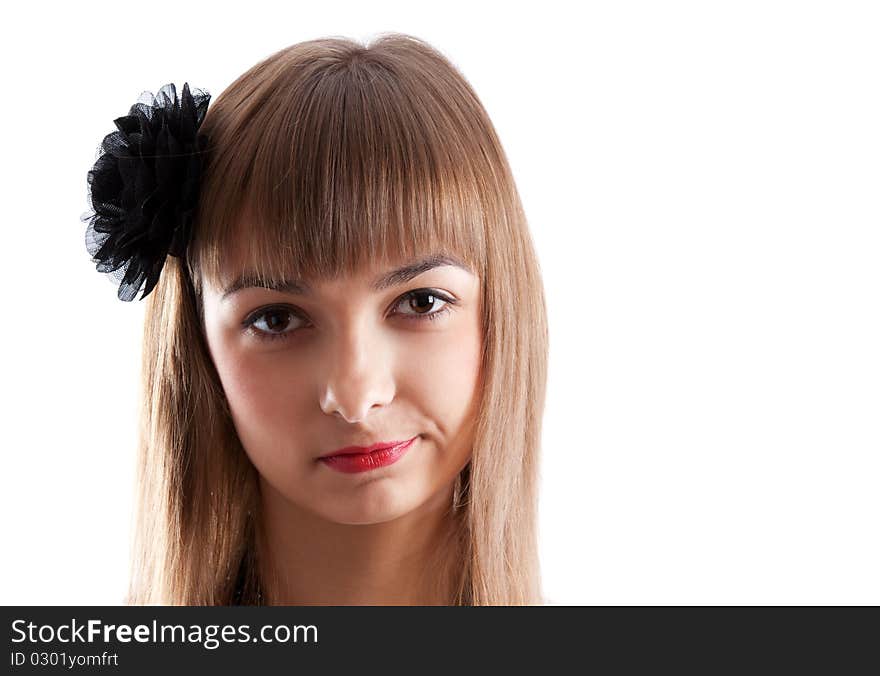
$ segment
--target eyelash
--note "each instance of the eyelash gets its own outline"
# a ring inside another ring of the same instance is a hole
[[[259,340],[287,340],[297,330],[285,331],[274,334],[252,326],[266,315],[276,311],[287,312],[295,316],[301,317],[301,315],[290,308],[283,306],[269,306],[258,310],[247,318],[242,324],[245,329]],[[433,289],[417,289],[406,293],[397,300],[393,307],[400,305],[403,301],[411,299],[417,296],[426,294],[445,303],[441,309],[430,313],[403,315],[407,320],[420,321],[433,321],[451,311],[453,306],[457,304],[455,300],[444,294],[440,293]]]

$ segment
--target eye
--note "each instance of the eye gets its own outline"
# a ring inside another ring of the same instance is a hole
[[[302,319],[299,314],[288,308],[280,306],[274,306],[260,309],[251,315],[243,322],[243,326],[260,339],[285,339],[297,328],[296,321]]]
[[[452,305],[455,301],[431,289],[418,289],[407,293],[395,304],[395,308],[402,307],[406,309],[398,314],[403,314],[406,319],[421,320],[433,320],[450,311]],[[439,309],[433,309],[438,301],[442,304]],[[406,311],[413,310],[413,312]]]

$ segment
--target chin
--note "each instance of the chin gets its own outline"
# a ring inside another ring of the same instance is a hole
[[[393,520],[403,514],[383,515],[353,515],[341,515],[330,520],[340,525],[360,526],[380,524]]]
[[[323,509],[319,513],[325,518],[335,523],[346,525],[369,525],[391,521],[412,511],[417,505],[410,496],[401,495],[399,491],[395,491],[388,481],[384,487],[378,484],[386,482],[377,482],[364,487],[355,493],[329,505],[322,505]]]

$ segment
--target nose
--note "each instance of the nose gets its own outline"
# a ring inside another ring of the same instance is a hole
[[[387,345],[383,347],[377,337],[362,326],[339,334],[333,340],[326,356],[326,364],[319,398],[322,411],[329,415],[339,415],[350,423],[362,422],[372,408],[387,405],[393,399],[395,389]]]

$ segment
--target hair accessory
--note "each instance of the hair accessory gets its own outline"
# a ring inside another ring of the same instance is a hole
[[[210,94],[197,88],[192,95],[188,83],[184,84],[180,99],[173,83],[162,87],[155,97],[149,92],[144,92],[126,115],[113,120],[118,130],[105,136],[99,150],[99,157],[88,174],[89,199],[92,210],[80,217],[89,223],[86,232],[86,245],[98,272],[111,273],[111,280],[119,284],[117,296],[122,300],[131,301],[143,287],[141,300],[151,292],[158,280],[168,254],[178,257],[185,255],[198,198],[203,154],[207,147],[207,138],[197,132],[207,112]]]

